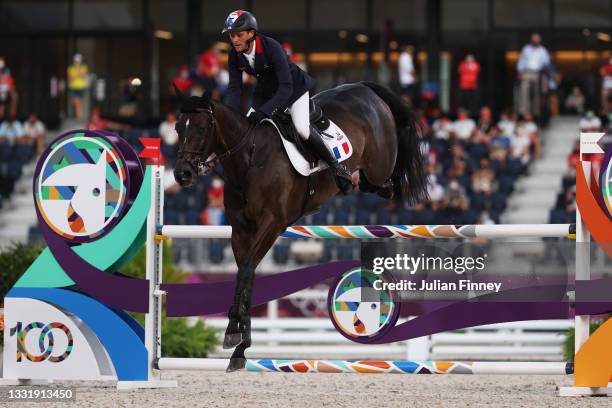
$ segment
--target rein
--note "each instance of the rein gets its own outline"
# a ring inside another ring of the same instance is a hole
[[[214,169],[214,163],[217,161],[221,162],[227,159],[242,149],[247,143],[252,130],[257,127],[257,123],[255,126],[250,126],[247,132],[241,140],[236,145],[231,148],[229,148],[223,136],[220,136],[220,140],[226,148],[226,152],[219,156],[213,155],[208,159],[204,161],[200,156],[203,153],[199,150],[188,150],[183,148],[187,143],[187,138],[184,138],[182,145],[178,152],[178,157],[182,157],[186,154],[192,154],[196,156],[196,161],[198,168],[206,167],[210,169]],[[211,118],[210,127],[212,127],[213,137],[217,138],[215,113],[212,107],[206,109],[202,108],[196,109],[196,112],[204,112],[209,114]]]

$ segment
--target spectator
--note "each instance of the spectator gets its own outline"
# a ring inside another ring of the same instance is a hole
[[[485,106],[480,109],[480,116],[477,125],[474,140],[475,143],[484,143],[488,142],[492,134],[495,127],[493,123],[491,111],[489,107]]]
[[[456,139],[460,141],[469,141],[472,137],[476,129],[476,125],[475,121],[468,116],[468,112],[464,109],[459,109],[458,113],[457,120],[453,122],[452,127],[452,132]]]
[[[7,116],[16,114],[16,92],[14,82],[9,69],[5,66],[5,62],[4,58],[0,57],[0,120],[4,119]]]
[[[225,223],[224,216],[224,185],[222,180],[218,177],[214,176],[210,187],[208,191],[208,207],[203,210],[200,215],[200,220],[203,225],[222,225]]]
[[[6,120],[0,124],[0,143],[8,143],[13,145],[19,142],[22,138],[24,134],[24,130],[22,125],[19,120],[17,120],[15,115],[11,114],[8,120]]]
[[[480,70],[480,66],[472,54],[468,54],[465,58],[459,65],[458,69],[459,75],[459,101],[460,105],[468,110],[471,115],[476,115],[479,108],[478,81]]]
[[[521,125],[517,128],[517,132],[511,140],[511,157],[515,158],[520,160],[523,165],[527,165],[530,160],[531,156],[531,147],[532,143],[531,134],[528,132],[527,127]]]
[[[469,201],[464,188],[457,180],[452,179],[449,183],[447,191],[445,211],[444,211],[446,219],[445,222],[449,224],[462,224],[464,212],[469,208]]]
[[[518,78],[520,82],[519,89],[519,107],[520,113],[530,112],[539,115],[541,111],[541,94],[542,90],[540,78],[541,74],[550,64],[550,59],[547,49],[541,45],[541,38],[539,34],[535,33],[531,35],[531,42],[523,47],[517,66]]]
[[[411,46],[404,46],[399,58],[398,65],[398,74],[402,97],[406,103],[410,106],[414,105],[414,101],[416,82],[416,74],[413,59],[414,48]]]
[[[83,109],[84,99],[88,85],[88,69],[87,65],[83,63],[83,58],[81,54],[77,53],[73,57],[73,64],[68,67],[68,82],[69,94],[74,111],[75,118],[79,120],[83,119]]]
[[[522,120],[517,126],[515,137],[520,136],[519,133],[526,135],[529,140],[529,149],[534,153],[536,158],[540,158],[541,154],[541,150],[538,127],[534,120],[532,113],[525,113]]]
[[[585,115],[581,119],[579,123],[579,128],[581,132],[597,132],[601,131],[602,127],[601,121],[599,117],[595,115],[593,111],[587,111]]]
[[[217,80],[221,68],[216,49],[215,49],[214,45],[202,53],[199,58],[197,64],[197,71],[196,80],[202,88],[211,91],[214,99],[219,99],[219,94]]]
[[[122,130],[128,130],[129,126],[119,123],[106,120],[102,118],[100,109],[98,106],[94,106],[91,111],[90,118],[86,125],[86,130],[105,130],[109,129]]]
[[[452,123],[446,113],[442,113],[440,117],[433,122],[432,127],[432,131],[435,139],[445,140],[449,139],[453,128]]]
[[[612,57],[610,57],[606,64],[604,64],[600,70],[600,72],[602,79],[602,111],[604,115],[612,113]]]
[[[160,124],[159,129],[159,134],[164,144],[172,146],[178,142],[178,134],[175,128],[177,120],[176,114],[172,112],[168,112],[166,116],[166,120]]]
[[[515,134],[517,123],[517,118],[516,113],[510,110],[505,110],[502,114],[497,126],[501,134],[507,137],[511,137]]]
[[[36,147],[36,151],[37,157],[41,155],[44,149],[45,137],[45,128],[44,124],[40,121],[35,113],[30,113],[24,125],[24,132],[25,136],[29,141],[30,144],[34,143]]]
[[[179,75],[174,78],[172,82],[183,94],[189,95],[191,88],[193,85],[193,81],[191,78],[190,68],[186,65],[182,65],[179,70]],[[174,93],[174,90],[171,91]]]
[[[493,184],[495,177],[495,175],[491,167],[490,161],[486,158],[480,159],[480,169],[476,170],[472,175],[471,183],[471,188],[473,192],[477,193],[481,193],[488,197],[493,193]]]
[[[585,98],[583,94],[578,86],[574,86],[571,92],[568,96],[565,101],[565,108],[570,112],[581,114],[584,112]]]

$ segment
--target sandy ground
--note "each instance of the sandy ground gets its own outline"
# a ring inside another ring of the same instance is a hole
[[[114,407],[306,407],[491,407],[612,407],[612,398],[556,397],[556,386],[572,385],[572,376],[495,376],[457,375],[453,376],[431,375],[383,375],[327,374],[235,373],[230,374],[192,371],[168,371],[163,378],[179,380],[179,387],[174,389],[117,391],[112,383],[58,382],[53,386],[77,386],[77,404],[14,403],[1,405],[41,407],[45,406]]]

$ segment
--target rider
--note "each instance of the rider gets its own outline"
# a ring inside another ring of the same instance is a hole
[[[256,124],[266,118],[272,117],[277,110],[289,107],[293,123],[300,137],[308,142],[318,156],[324,160],[335,172],[337,186],[343,194],[348,194],[352,188],[351,174],[344,165],[340,164],[322,139],[320,132],[316,127],[310,125],[309,110],[309,90],[314,87],[315,81],[290,60],[282,47],[276,40],[258,33],[258,26],[255,16],[248,11],[238,10],[229,14],[225,22],[222,34],[228,32],[232,46],[229,52],[228,64],[230,79],[227,100],[229,106],[240,112],[242,89],[242,73],[245,72],[257,78],[257,84],[253,96],[253,110],[248,117],[252,124]]]

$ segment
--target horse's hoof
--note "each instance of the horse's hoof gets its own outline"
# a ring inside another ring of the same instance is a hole
[[[246,364],[246,358],[242,357],[240,358],[230,358],[230,361],[228,366],[226,370],[227,373],[237,371],[245,368]]]
[[[237,332],[239,333],[226,333],[224,338],[223,345],[223,349],[229,349],[234,348],[240,344],[243,340],[243,333]]]

